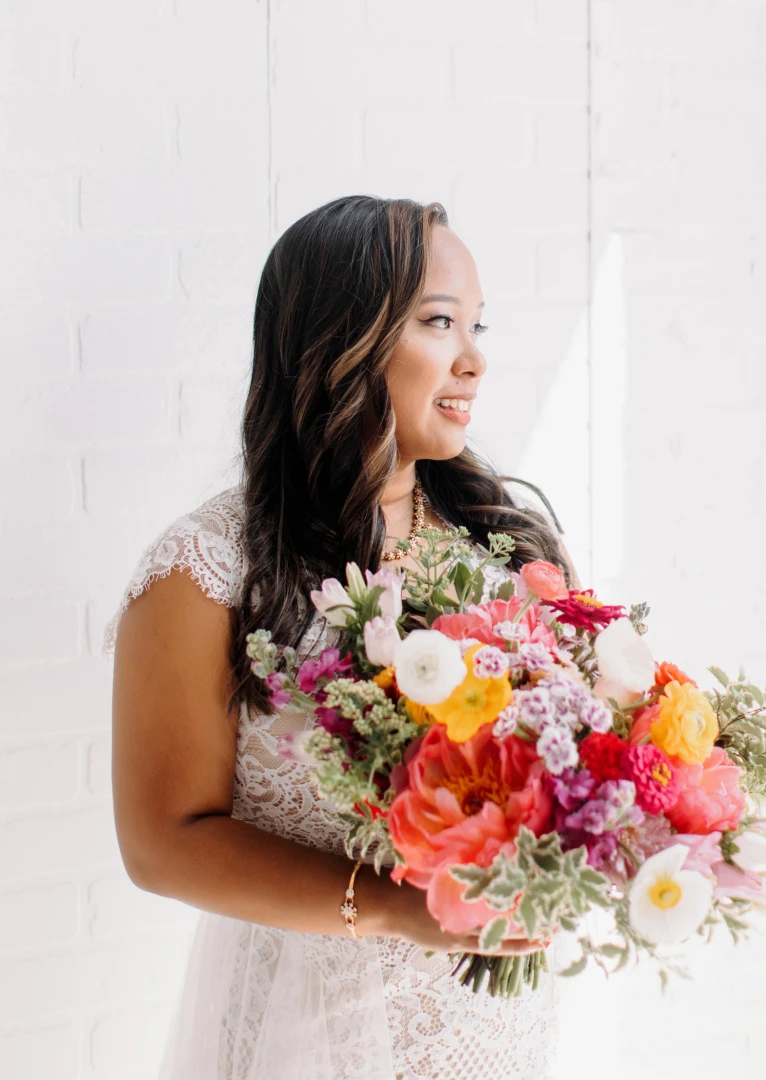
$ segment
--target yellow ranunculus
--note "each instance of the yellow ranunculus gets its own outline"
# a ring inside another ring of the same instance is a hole
[[[385,690],[389,688],[394,684],[395,674],[395,670],[392,665],[384,668],[372,677],[372,681],[381,688]]]
[[[446,725],[448,737],[455,742],[465,742],[474,736],[481,726],[495,721],[499,713],[510,703],[512,691],[507,670],[501,677],[481,679],[474,674],[473,655],[482,645],[478,644],[469,647],[464,656],[467,673],[463,681],[445,701],[428,706],[428,711],[434,719]]]
[[[415,723],[423,725],[432,723],[433,719],[429,707],[417,703],[409,699],[405,699],[407,710],[411,718]]]
[[[690,683],[682,684],[672,680],[665,687],[665,695],[659,699],[659,717],[650,727],[651,741],[668,755],[677,757],[690,764],[700,764],[709,756],[719,732],[719,726],[717,716],[711,704],[701,691]]]

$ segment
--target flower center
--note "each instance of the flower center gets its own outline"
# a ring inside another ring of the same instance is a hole
[[[595,597],[578,593],[572,598],[575,600],[586,606],[594,608],[600,608],[605,605]]]
[[[662,910],[666,910],[675,906],[680,901],[682,893],[681,888],[677,882],[668,878],[659,878],[651,887],[649,891],[649,895],[651,902]]]
[[[480,710],[485,707],[487,698],[485,691],[475,688],[469,688],[465,693],[462,704],[468,709],[476,710]]]
[[[697,734],[703,734],[705,729],[705,719],[702,713],[697,710],[695,710],[690,713],[690,718],[696,729]]]
[[[651,772],[651,777],[663,787],[667,787],[671,780],[671,773],[667,763],[661,762],[654,765]]]
[[[456,798],[463,812],[469,816],[480,812],[486,800],[503,807],[508,797],[508,790],[498,772],[497,762],[489,760],[480,776],[468,775],[451,777],[445,780],[444,785]]]

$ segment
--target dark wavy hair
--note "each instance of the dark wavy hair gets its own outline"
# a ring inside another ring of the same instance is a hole
[[[238,608],[234,608],[231,659],[235,682],[231,699],[270,714],[273,710],[258,680],[251,676],[245,636],[261,626],[271,629],[275,643],[297,645],[315,613],[307,594],[327,576],[345,578],[345,564],[351,560],[363,567],[378,567],[384,546],[386,527],[379,500],[397,465],[395,419],[387,388],[385,370],[406,323],[419,304],[424,286],[433,227],[449,223],[441,204],[422,205],[410,200],[354,196],[337,199],[305,215],[283,233],[266,259],[255,303],[252,376],[243,419],[244,544],[247,569]],[[514,568],[538,558],[559,565],[571,586],[570,570],[552,529],[542,513],[517,506],[503,484],[508,480],[468,447],[450,460],[419,460],[416,467],[430,504],[448,520],[466,526],[473,537],[486,544],[488,531],[512,533],[516,546],[511,562]]]

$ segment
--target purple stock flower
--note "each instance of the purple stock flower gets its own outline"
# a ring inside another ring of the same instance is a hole
[[[614,810],[606,800],[596,798],[586,802],[576,811],[568,815],[565,820],[565,824],[568,829],[581,830],[596,835],[600,835],[608,828],[608,824]]]
[[[538,753],[544,760],[547,770],[554,775],[561,774],[565,768],[575,766],[578,761],[577,747],[569,731],[554,724],[549,724],[543,730],[537,742],[536,747]]]
[[[531,672],[548,671],[552,670],[555,664],[549,649],[546,646],[539,643],[531,642],[533,643],[525,643],[520,646],[518,656],[522,665]]]
[[[587,863],[595,869],[600,870],[610,861],[618,850],[619,842],[619,833],[615,831],[609,831],[604,833],[593,842],[586,842],[588,849]]]
[[[603,702],[594,698],[586,703],[583,707],[580,713],[580,720],[593,731],[600,733],[605,733],[611,730],[613,721],[612,713],[608,706]]]
[[[513,699],[519,708],[522,722],[535,731],[539,731],[547,724],[555,722],[556,718],[555,705],[546,689],[536,687],[532,690],[518,690]]]
[[[558,776],[552,777],[551,783],[554,795],[559,804],[567,811],[572,811],[581,803],[589,797],[596,783],[596,778],[586,769],[577,770],[573,768],[567,768]]]

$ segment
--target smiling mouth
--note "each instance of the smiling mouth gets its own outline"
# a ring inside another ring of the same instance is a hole
[[[471,400],[457,398],[453,399],[445,398],[437,398],[434,403],[438,410],[447,418],[462,424],[467,424],[470,420]]]

